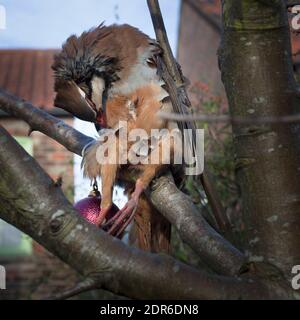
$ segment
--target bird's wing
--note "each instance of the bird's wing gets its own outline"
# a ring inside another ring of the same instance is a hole
[[[173,79],[169,73],[167,68],[163,60],[162,55],[162,50],[156,40],[152,40],[151,45],[157,48],[153,52],[153,56],[151,60],[155,63],[157,70],[158,75],[161,80],[162,86],[169,94],[171,98],[172,102],[173,112],[183,115],[191,114],[192,112],[191,104],[188,98],[185,90],[185,86],[189,84],[182,74],[181,67],[176,61],[177,67],[181,75],[182,79],[182,84],[178,87]],[[195,121],[178,121],[177,123],[178,127],[182,133],[183,137],[185,137],[185,145],[189,148],[190,154],[196,161],[197,169],[198,175],[202,169],[200,169],[201,164],[199,160],[196,148],[197,147],[196,140],[196,130],[197,126]],[[187,128],[191,134],[186,134],[184,133]]]

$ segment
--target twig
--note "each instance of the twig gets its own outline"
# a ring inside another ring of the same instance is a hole
[[[186,92],[184,85],[184,80],[179,66],[172,53],[165,28],[158,1],[156,0],[147,0],[148,5],[151,16],[157,39],[163,51],[162,60],[158,59],[159,66],[162,72],[162,76],[167,86],[174,110],[178,115],[189,115],[191,108],[191,104]],[[218,223],[219,230],[225,233],[230,233],[230,224],[212,181],[211,182],[205,170],[202,174],[206,177],[201,179],[201,182],[206,193],[208,192],[207,197],[210,201],[209,203],[212,209],[212,211]],[[178,121],[179,130],[187,129],[191,129],[194,135],[196,126],[193,119],[192,119],[181,124]],[[207,181],[209,185],[204,185]],[[192,145],[195,141],[191,141]]]
[[[186,115],[182,115],[174,113],[160,112],[159,115],[162,119],[166,119],[180,122],[191,121],[196,121],[208,123],[226,123],[249,124],[270,124],[287,123],[287,124],[300,122],[300,114],[289,115],[283,116],[268,116],[264,117],[242,116],[218,115],[191,114]]]
[[[73,287],[66,290],[55,295],[45,298],[45,300],[65,300],[69,298],[73,297],[82,293],[96,289],[99,289],[99,284],[97,284],[94,280],[90,278],[87,278],[82,281],[78,283]]]

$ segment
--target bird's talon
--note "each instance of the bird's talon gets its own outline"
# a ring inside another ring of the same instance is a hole
[[[110,234],[114,236],[118,236],[122,234],[122,233],[130,223],[132,220],[134,216],[137,206],[137,201],[134,199],[130,199],[127,203],[113,218],[106,222],[103,228],[105,230]]]
[[[98,226],[100,226],[107,221],[104,220],[106,220],[107,214],[108,214],[110,210],[110,205],[109,207],[103,208],[100,209],[100,212],[97,218],[96,219],[96,225]]]

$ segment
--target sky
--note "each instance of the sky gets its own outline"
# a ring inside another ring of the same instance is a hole
[[[6,9],[6,30],[0,30],[0,48],[58,48],[70,34],[80,34],[81,32],[99,24],[104,20],[106,24],[119,23],[127,23],[132,24],[154,38],[154,34],[149,13],[147,7],[146,0],[53,0],[49,1],[33,0],[0,0],[0,4]],[[176,43],[178,24],[178,16],[180,4],[180,0],[160,0],[160,4],[169,38],[173,48],[176,48]]]
[[[107,25],[115,23],[121,24],[126,23],[133,25],[145,33],[154,38],[155,36],[146,0],[53,0],[49,1],[43,0],[0,0],[0,6],[6,13],[6,27],[3,31],[0,27],[0,48],[59,48],[66,39],[72,34],[80,34],[84,31],[98,25],[104,21]],[[178,33],[179,21],[180,0],[160,0],[160,5],[169,39],[173,52],[176,53]],[[81,157],[75,155],[74,159],[75,193],[75,200],[78,200],[86,196],[90,188],[89,181],[83,179],[80,169]],[[93,125],[76,119],[73,126],[78,130],[90,136],[96,137],[96,132]],[[114,195],[114,200],[116,204],[122,207],[126,200],[122,195],[122,191],[116,187]]]

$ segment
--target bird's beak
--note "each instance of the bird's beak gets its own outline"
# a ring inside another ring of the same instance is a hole
[[[96,124],[101,128],[99,129],[103,128],[107,128],[107,121],[105,112],[99,111],[96,118]]]
[[[106,114],[106,106],[107,94],[105,90],[105,82],[103,78],[96,76],[94,76],[91,81],[91,86],[92,92],[91,97],[92,101],[89,101],[90,104],[96,112],[97,116],[96,117],[96,122],[100,128],[105,128],[107,127]]]
[[[95,122],[97,121],[97,112],[92,103],[86,100],[80,93],[76,84],[72,81],[65,81],[56,84],[55,88],[57,93],[54,103],[55,106],[63,109],[69,112],[73,115],[84,121]]]

